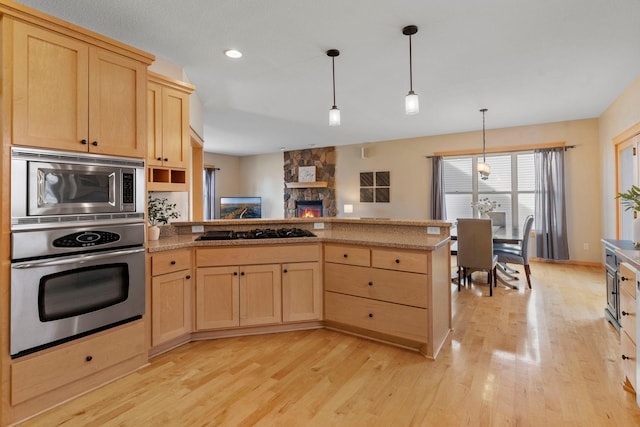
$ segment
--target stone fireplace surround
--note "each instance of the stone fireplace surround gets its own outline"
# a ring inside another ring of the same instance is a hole
[[[336,156],[335,147],[323,147],[302,150],[288,151],[283,153],[284,157],[284,177],[285,183],[296,183],[299,181],[298,176],[298,166],[316,166],[316,181],[328,183],[326,187],[312,187],[290,188],[284,188],[284,218],[296,218],[296,200],[306,201],[317,200],[322,200],[322,216],[329,217],[335,217],[337,214],[335,190],[335,176]]]

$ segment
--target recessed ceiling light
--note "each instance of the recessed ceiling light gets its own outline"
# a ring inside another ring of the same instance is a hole
[[[230,58],[237,59],[242,57],[242,53],[239,51],[235,49],[228,49],[224,51],[224,53],[225,55]]]

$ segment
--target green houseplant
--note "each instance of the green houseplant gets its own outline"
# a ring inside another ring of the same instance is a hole
[[[150,226],[148,236],[149,240],[158,240],[160,231],[158,225],[162,224],[164,225],[168,223],[170,219],[175,219],[180,217],[180,212],[176,210],[176,204],[169,203],[167,198],[154,197],[149,194],[148,203],[148,221]]]
[[[640,219],[635,212],[640,211],[640,187],[633,185],[630,189],[625,192],[617,194],[616,198],[621,200],[622,205],[625,207],[625,210],[634,210],[633,232],[632,230],[633,242],[635,247],[640,247]]]

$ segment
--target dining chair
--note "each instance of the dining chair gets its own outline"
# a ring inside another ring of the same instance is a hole
[[[523,237],[520,244],[494,244],[493,249],[494,253],[497,257],[499,263],[509,263],[522,265],[524,266],[528,287],[531,289],[529,258],[529,242],[530,234],[534,219],[532,215],[526,217],[523,229]]]
[[[457,218],[457,253],[458,275],[458,292],[461,288],[462,279],[468,282],[470,274],[475,271],[487,271],[490,294],[491,297],[496,274],[497,255],[496,257],[493,252],[493,236],[492,223],[490,219]]]

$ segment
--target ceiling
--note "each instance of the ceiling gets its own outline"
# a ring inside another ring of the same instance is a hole
[[[315,147],[351,144],[478,130],[482,128],[481,108],[486,107],[487,129],[598,117],[640,73],[640,0],[454,0],[320,0],[109,0],[21,0],[22,3],[152,53],[160,59],[182,66],[203,104],[205,151],[241,156]],[[413,88],[420,98],[420,114],[408,116],[404,114],[404,97],[409,89],[409,38],[401,33],[404,25],[418,25],[418,33],[412,37],[413,61]],[[328,112],[332,104],[331,60],[324,52],[333,48],[341,50],[335,61],[336,103],[342,114],[342,126],[328,127]],[[242,50],[244,57],[233,61],[222,54],[228,47]]]

